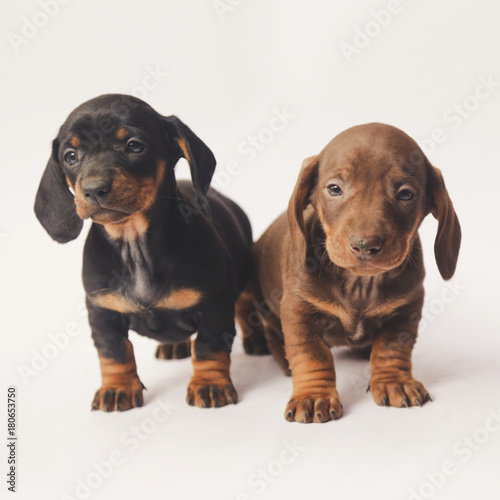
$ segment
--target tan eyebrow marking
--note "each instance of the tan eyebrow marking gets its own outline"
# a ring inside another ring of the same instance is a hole
[[[125,139],[128,135],[128,132],[123,128],[119,128],[116,133],[116,137],[121,140]]]
[[[76,135],[75,135],[71,138],[70,142],[71,146],[73,146],[75,148],[79,146],[80,142],[80,138]]]

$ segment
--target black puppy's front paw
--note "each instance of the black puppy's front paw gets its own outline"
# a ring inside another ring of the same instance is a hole
[[[109,385],[103,386],[96,392],[92,405],[92,410],[99,410],[107,412],[118,411],[125,411],[137,407],[142,407],[144,402],[143,397],[143,385],[139,379],[135,379],[129,382],[131,383],[113,386]]]
[[[220,383],[199,382],[193,381],[189,384],[187,391],[187,403],[192,406],[196,406],[201,408],[220,407],[230,404],[236,404],[238,401],[238,397],[235,389],[231,381],[227,379],[227,381]]]

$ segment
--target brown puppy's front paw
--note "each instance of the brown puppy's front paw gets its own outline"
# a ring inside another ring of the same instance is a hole
[[[393,380],[380,382],[371,380],[370,387],[374,401],[381,406],[390,406],[402,408],[413,406],[420,406],[432,399],[422,383],[411,378],[406,379],[397,377]]]
[[[214,384],[204,381],[199,382],[191,381],[187,390],[187,403],[192,406],[196,406],[201,408],[220,407],[230,404],[236,404],[238,401],[238,396],[231,381],[229,380],[223,383]]]
[[[324,394],[318,395],[303,395],[297,396],[293,395],[288,404],[285,411],[285,419],[290,422],[311,423],[309,422],[321,423],[340,418],[343,408],[340,401],[338,392],[334,389]]]
[[[169,360],[174,359],[183,359],[191,356],[191,341],[189,338],[185,341],[174,344],[162,344],[158,345],[155,355],[156,358]]]
[[[102,386],[96,393],[92,405],[92,410],[101,410],[106,412],[119,411],[125,411],[135,407],[139,407],[143,406],[143,396],[142,392],[144,387],[138,378],[128,385],[108,386]]]

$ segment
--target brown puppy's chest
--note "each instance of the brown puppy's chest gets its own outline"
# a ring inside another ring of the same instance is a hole
[[[337,317],[319,313],[315,318],[314,322],[317,328],[321,333],[324,340],[329,347],[342,346],[359,347],[363,347],[372,343],[375,336],[382,323],[382,319],[376,319],[357,317],[349,326],[344,325]]]
[[[343,281],[341,285],[334,288],[334,292],[325,290],[321,293],[316,290],[315,294],[304,293],[303,298],[314,308],[313,320],[317,328],[329,346],[344,346],[361,347],[371,344],[382,324],[401,307],[409,303],[413,298],[414,293],[401,290],[400,294],[389,293],[383,282],[377,277],[357,277],[356,279]]]

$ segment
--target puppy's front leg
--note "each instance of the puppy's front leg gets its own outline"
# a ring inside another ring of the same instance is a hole
[[[342,412],[342,407],[336,387],[336,379],[333,356],[330,350],[323,340],[319,331],[315,328],[309,305],[300,298],[290,293],[285,292],[281,306],[281,315],[286,355],[291,369],[294,390],[285,411],[285,420],[305,423],[316,422],[320,423],[339,418]]]
[[[202,313],[202,320],[195,340],[192,344],[192,361],[194,372],[187,390],[187,404],[204,408],[211,407],[218,407],[237,403],[238,397],[230,377],[230,353],[233,340],[236,334],[234,319],[234,300],[228,299],[222,299],[218,301],[214,301],[206,304]]]
[[[87,301],[92,336],[99,355],[102,380],[102,384],[96,393],[92,405],[92,410],[100,410],[108,412],[115,411],[123,411],[143,406],[143,396],[142,392],[144,387],[138,376],[132,344],[128,339],[128,325],[125,316],[117,312],[99,307]]]
[[[428,392],[422,384],[413,378],[411,357],[416,338],[423,298],[402,308],[397,315],[383,325],[373,344],[370,360],[371,370],[370,388],[374,399],[377,405],[399,407],[420,406],[431,399]]]

